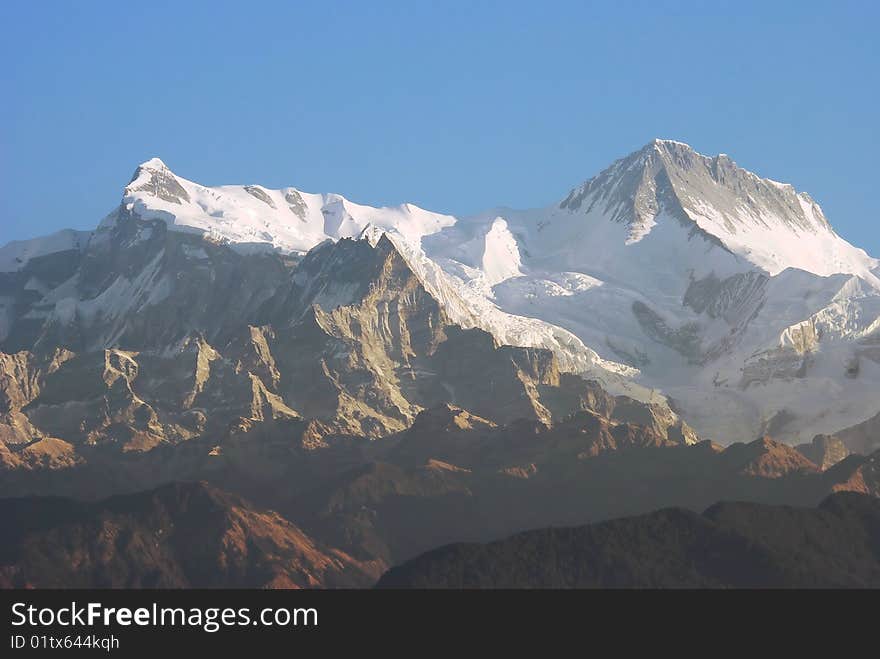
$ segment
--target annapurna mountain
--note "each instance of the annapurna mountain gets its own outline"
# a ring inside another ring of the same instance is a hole
[[[180,395],[196,398],[216,347],[231,346],[238,364],[260,364],[264,377],[235,383],[264,414],[294,418],[305,411],[346,409],[347,416],[373,417],[381,429],[400,430],[423,408],[442,399],[468,407],[467,378],[437,378],[430,393],[394,386],[340,387],[333,362],[303,353],[298,356],[328,383],[328,392],[304,399],[295,381],[284,383],[267,347],[280,340],[348,360],[352,345],[380,345],[414,373],[436,372],[437,328],[450,326],[488,336],[491,344],[539,350],[514,359],[532,419],[548,407],[533,393],[550,381],[532,356],[551,353],[555,369],[594,380],[613,393],[676,410],[701,435],[726,444],[768,434],[796,444],[864,422],[880,411],[880,262],[838,236],[810,196],[740,168],[728,156],[705,157],[680,142],[657,140],[613,164],[550,207],[523,211],[498,209],[461,219],[412,206],[374,209],[332,194],[309,194],[293,188],[271,190],[258,185],[205,187],[176,175],[158,158],[139,165],[118,206],[91,232],[69,231],[0,247],[0,350],[9,354],[60,347],[79,353],[116,350],[111,369],[125,374],[101,385],[124,390],[132,378],[128,361],[157,363],[182,351],[192,355],[194,383]],[[388,304],[383,327],[371,328],[364,317],[334,309]],[[370,350],[357,356],[374,378],[385,358]],[[64,354],[44,355],[45,369],[63,373]],[[279,339],[255,331],[242,340],[241,327],[267,327],[288,337]],[[382,391],[381,415],[358,393]],[[382,286],[394,286],[394,299],[381,295]],[[226,383],[247,371],[231,367]],[[517,415],[508,407],[504,421]]]

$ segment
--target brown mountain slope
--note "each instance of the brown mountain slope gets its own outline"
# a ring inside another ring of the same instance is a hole
[[[723,449],[706,441],[696,445],[674,445],[644,427],[613,423],[585,412],[553,426],[524,422],[497,427],[466,413],[447,408],[422,414],[411,429],[398,436],[388,449],[364,457],[370,460],[276,505],[326,541],[360,556],[378,556],[393,564],[438,545],[456,541],[486,541],[522,530],[552,525],[574,525],[674,506],[700,511],[720,500],[738,500],[791,505],[815,505],[834,491],[846,490],[880,495],[876,466],[880,456],[854,456],[825,473],[793,448],[765,438]]]
[[[72,456],[48,440],[12,447],[0,458],[19,465],[2,471],[0,493],[6,496],[49,494],[97,499],[116,493],[146,490],[167,482],[204,480],[281,513],[313,537],[361,559],[396,563],[441,544],[457,541],[486,541],[526,529],[554,525],[574,525],[675,506],[701,511],[718,500],[738,500],[791,505],[814,505],[834,491],[848,490],[879,495],[878,456],[851,456],[824,472],[796,449],[765,438],[725,449],[705,441],[695,445],[677,443],[652,425],[640,425],[584,411],[556,423],[522,420],[503,426],[451,405],[444,405],[422,412],[409,430],[376,441],[324,433],[314,422],[296,418],[267,419],[238,426],[221,435],[197,437],[175,444],[164,444],[147,451],[109,452],[100,446],[79,446]],[[45,460],[81,459],[55,470],[45,468]],[[38,465],[23,469],[25,460]]]
[[[374,581],[382,564],[356,561],[343,552],[322,546],[275,512],[257,509],[238,497],[230,495],[204,483],[179,483],[142,493],[117,497],[91,504],[53,498],[0,499],[0,517],[4,524],[4,542],[0,554],[0,586],[17,587],[181,588],[186,587],[275,587],[279,588],[366,585]]]

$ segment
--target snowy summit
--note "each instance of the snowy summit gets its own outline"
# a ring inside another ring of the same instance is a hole
[[[655,140],[580,185],[550,207],[526,210],[495,209],[468,218],[433,212],[409,204],[380,208],[355,203],[339,195],[306,193],[295,188],[270,189],[256,184],[206,187],[177,175],[157,157],[140,164],[123,193],[121,204],[91,233],[65,232],[0,248],[0,271],[21,272],[32,259],[61,251],[86,252],[123,225],[135,223],[128,240],[145,240],[158,220],[172,232],[184,232],[243,252],[264,251],[303,254],[325,242],[352,237],[376,245],[385,234],[455,323],[490,331],[498,343],[552,349],[563,368],[601,381],[606,388],[648,401],[670,396],[702,436],[750,440],[771,427],[778,436],[802,441],[876,414],[880,377],[880,263],[836,234],[818,204],[808,194],[740,168],[728,155],[705,156],[675,140]],[[101,314],[101,299],[75,299],[71,282],[50,284],[28,283],[61,320]],[[163,288],[144,275],[114,284],[115,313],[136,287],[146,304],[162,298]],[[0,318],[0,342],[12,322],[8,306]]]

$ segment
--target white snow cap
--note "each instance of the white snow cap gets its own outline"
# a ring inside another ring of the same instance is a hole
[[[754,438],[780,410],[796,416],[785,431],[833,432],[854,416],[875,414],[880,368],[869,354],[880,327],[880,263],[836,234],[813,199],[791,185],[759,177],[723,155],[707,158],[678,140],[656,139],[572,190],[561,203],[530,210],[493,209],[468,218],[436,213],[408,204],[380,208],[358,204],[336,194],[310,194],[292,187],[272,189],[257,185],[204,186],[175,175],[158,156],[141,163],[123,194],[122,213],[110,213],[102,229],[128,215],[164,222],[170,230],[200,234],[228,242],[234,250],[269,249],[304,252],[324,242],[355,237],[375,244],[385,234],[456,324],[489,330],[500,344],[547,348],[557,355],[561,368],[596,378],[610,391],[652,401],[658,388],[676,399],[701,435],[730,441]],[[0,248],[0,271],[20,270],[34,257],[91,244],[112,232],[64,233]],[[105,302],[115,309],[141,281],[120,281],[102,302],[80,302],[76,314],[87,314]],[[863,351],[858,378],[846,377],[840,369]],[[804,377],[795,369],[801,349],[813,351]],[[67,318],[72,307],[63,305],[55,310]],[[197,246],[190,251],[192,258],[205,258]],[[5,320],[0,300],[0,335]],[[149,295],[163,294],[157,285]]]
[[[271,189],[256,184],[244,185],[203,186],[173,173],[160,158],[154,157],[138,166],[134,179],[125,188],[123,205],[142,219],[161,219],[173,230],[201,233],[236,244],[262,245],[283,251],[304,252],[325,240],[359,236],[370,225],[379,230],[393,229],[408,239],[417,240],[456,222],[453,217],[424,210],[411,204],[379,208],[356,204],[337,194],[311,194],[293,188]]]
[[[161,159],[157,157],[153,157],[144,162],[139,165],[139,168],[166,169],[168,168]]]
[[[629,227],[621,242],[629,246],[667,234],[656,226],[663,213],[691,221],[697,234],[772,275],[791,267],[826,276],[837,273],[857,274],[880,284],[873,272],[880,263],[836,235],[817,204],[805,193],[798,193],[792,185],[762,178],[736,165],[728,156],[703,157],[683,141],[659,137],[635,153],[620,160],[573,191],[563,203],[574,216],[567,220],[553,207],[522,212],[498,211],[485,219],[479,250],[484,257],[471,263],[485,272],[490,286],[520,274],[524,250],[539,254],[541,244],[555,238],[557,249],[597,254],[600,259],[611,252],[596,240],[598,228],[590,223],[613,220]],[[273,249],[304,252],[324,240],[359,236],[370,226],[371,232],[390,231],[417,245],[428,237],[450,229],[462,220],[449,215],[427,211],[411,204],[380,208],[357,204],[337,194],[309,194],[291,187],[275,190],[256,185],[202,186],[172,173],[163,160],[156,156],[142,163],[125,191],[124,205],[142,218],[164,220],[174,230],[200,232],[231,242],[264,245]],[[541,234],[530,222],[553,225]],[[586,226],[581,218],[588,208],[592,221]],[[536,218],[517,227],[517,217]],[[458,251],[478,249],[475,242],[471,248],[460,244]],[[444,241],[431,241],[433,245],[448,244],[453,234]],[[531,236],[530,245],[520,244],[525,236]],[[584,244],[584,236],[592,235],[590,245]]]

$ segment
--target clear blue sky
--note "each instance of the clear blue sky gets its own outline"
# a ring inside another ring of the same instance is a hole
[[[338,192],[365,204],[393,204],[409,201],[434,210],[469,214],[496,205],[532,207],[560,200],[570,188],[656,136],[686,141],[703,153],[728,152],[740,165],[812,193],[842,235],[880,257],[878,194],[880,71],[880,2],[667,2],[366,1],[350,2],[129,2],[6,0],[0,4],[0,243],[66,227],[91,228],[114,206],[137,163],[157,155],[179,174],[206,184],[259,182],[271,188],[292,185],[310,192]]]

